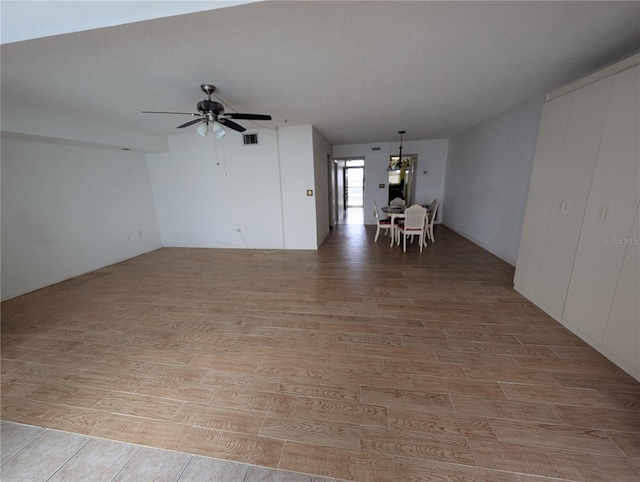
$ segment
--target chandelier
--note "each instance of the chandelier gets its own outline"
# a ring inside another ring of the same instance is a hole
[[[403,148],[402,144],[402,140],[403,134],[407,132],[403,130],[397,132],[400,134],[400,141],[398,159],[390,159],[389,165],[387,169],[388,172],[399,171],[405,166],[402,159],[402,152]]]

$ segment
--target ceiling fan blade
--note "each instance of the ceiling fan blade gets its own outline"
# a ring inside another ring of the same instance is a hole
[[[141,113],[163,114],[172,114],[187,115],[196,116],[200,116],[203,114],[198,113],[194,113],[176,112],[172,112],[154,111],[141,111]]]
[[[223,125],[239,132],[243,132],[247,130],[246,129],[240,125],[234,122],[227,118],[224,118],[220,117],[219,119],[218,117],[218,122]]]
[[[204,116],[203,118],[196,119],[183,124],[177,127],[178,128],[182,128],[190,126],[203,121],[205,120]]]
[[[257,120],[272,120],[272,117],[269,115],[256,114],[238,113],[225,113],[224,116],[232,119]]]

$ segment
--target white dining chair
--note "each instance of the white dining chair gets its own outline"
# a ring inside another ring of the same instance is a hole
[[[419,236],[420,253],[423,251],[425,231],[426,217],[427,209],[417,203],[404,210],[405,218],[395,227],[396,239],[398,245],[402,235],[403,239],[403,251],[406,252],[407,237],[411,237],[412,241],[414,236]]]
[[[439,204],[435,199],[430,205],[430,212],[427,216],[427,221],[425,225],[425,235],[424,242],[426,247],[427,243],[428,238],[433,243],[435,243],[435,240],[433,232],[433,228],[436,217]]]
[[[374,242],[377,242],[379,235],[381,230],[385,231],[386,235],[387,231],[391,232],[392,227],[391,219],[381,219],[379,214],[378,207],[376,201],[374,201],[374,214],[376,221],[376,232]]]
[[[405,200],[398,197],[395,198],[389,202],[389,206],[396,207],[402,207],[406,206],[406,204]]]

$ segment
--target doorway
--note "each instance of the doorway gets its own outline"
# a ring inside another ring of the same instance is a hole
[[[413,205],[415,196],[415,170],[417,163],[417,154],[411,154],[409,155],[403,155],[401,160],[398,156],[390,156],[388,172],[388,198],[389,204],[393,198],[399,198],[405,200],[407,206]]]
[[[340,161],[343,167],[342,172],[342,198],[344,209],[339,215],[338,220],[338,224],[364,224],[364,158],[359,158],[355,159],[345,159]]]
[[[358,160],[347,160],[346,163],[344,172],[345,180],[344,184],[345,188],[345,200],[344,204],[346,208],[358,207],[362,208],[364,205],[364,162],[363,158]]]

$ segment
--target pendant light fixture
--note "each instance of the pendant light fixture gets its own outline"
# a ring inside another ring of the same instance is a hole
[[[400,134],[400,141],[398,159],[397,161],[390,161],[387,171],[391,172],[392,171],[397,171],[401,169],[402,163],[402,149],[403,151],[402,140],[403,134],[407,132],[403,130],[397,132]]]

